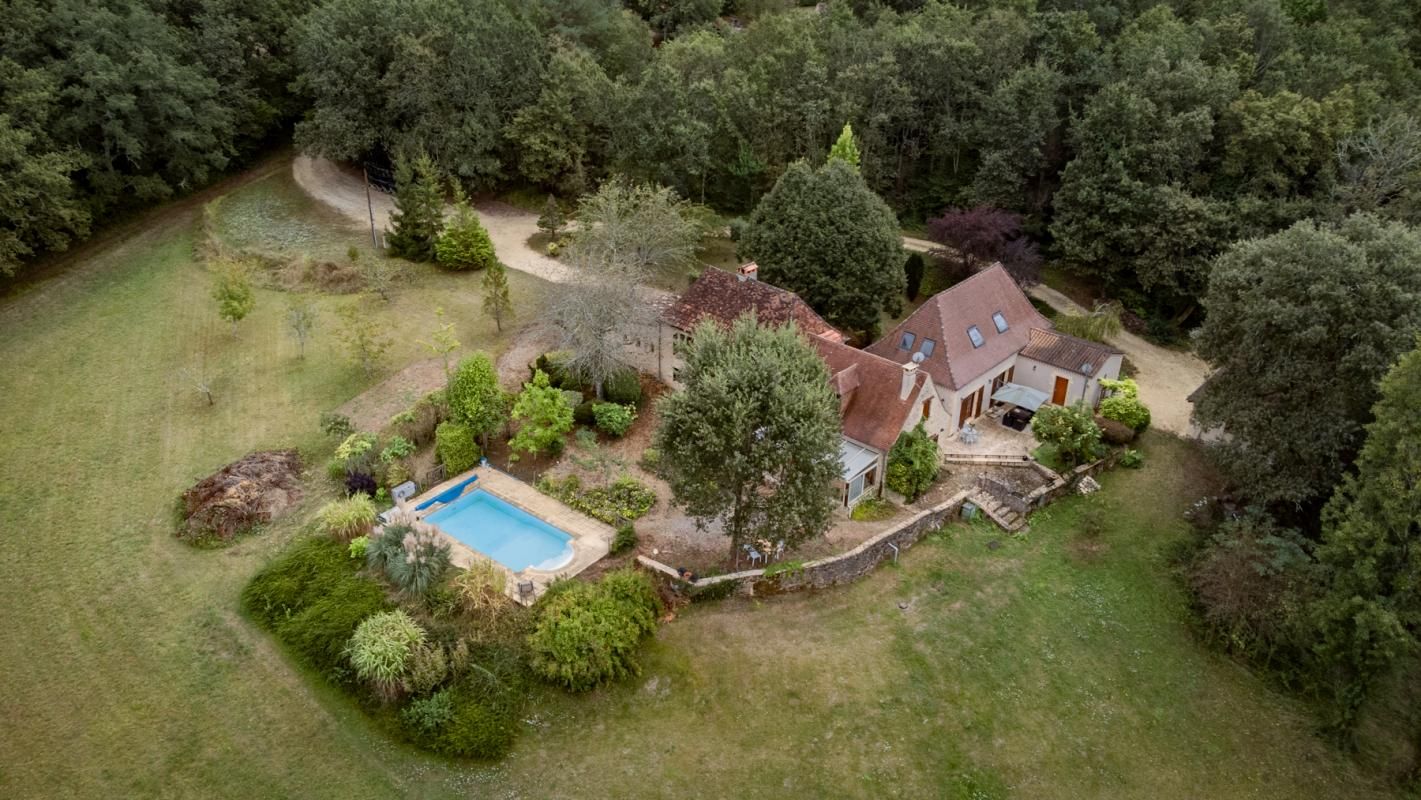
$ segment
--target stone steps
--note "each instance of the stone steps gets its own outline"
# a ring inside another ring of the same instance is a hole
[[[1011,509],[986,493],[979,491],[973,491],[967,499],[978,506],[986,516],[1006,531],[1013,532],[1021,530],[1026,524],[1025,516]]]

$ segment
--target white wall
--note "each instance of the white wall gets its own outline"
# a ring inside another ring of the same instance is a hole
[[[1113,354],[1106,362],[1099,374],[1090,377],[1025,357],[1018,358],[1013,382],[1044,392],[1049,398],[1053,395],[1056,377],[1065,377],[1068,381],[1065,404],[1069,405],[1083,400],[1092,408],[1098,404],[1100,396],[1099,378],[1118,379],[1123,356]]]
[[[962,400],[967,397],[976,393],[979,388],[986,387],[983,393],[982,414],[990,405],[990,393],[991,383],[996,376],[1015,366],[1018,374],[1013,378],[1013,382],[1021,383],[1018,379],[1021,370],[1019,357],[1013,354],[965,386],[954,392],[938,386],[938,390],[948,411],[949,435],[954,437],[960,426],[957,417],[961,409]]]

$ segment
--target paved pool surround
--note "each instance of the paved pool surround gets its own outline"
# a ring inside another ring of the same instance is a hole
[[[516,572],[468,546],[439,528],[438,523],[429,523],[450,544],[452,564],[460,568],[467,568],[477,560],[488,560],[508,572],[506,592],[512,599],[522,601],[517,592],[518,582],[532,581],[534,589],[533,599],[541,595],[554,578],[574,576],[608,554],[615,532],[612,527],[572,509],[517,479],[493,468],[480,466],[440,483],[400,505],[403,512],[422,522],[430,514],[470,492],[483,491],[550,524],[571,536],[572,558],[568,563],[554,570],[542,570],[530,567]],[[462,484],[462,490],[451,491]]]

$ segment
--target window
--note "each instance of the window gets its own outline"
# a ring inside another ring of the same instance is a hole
[[[898,348],[906,351],[911,349],[915,341],[915,335],[910,332],[904,332]]]
[[[974,325],[967,328],[967,334],[974,348],[979,348],[983,346],[985,341],[978,327]]]
[[[925,358],[931,356],[935,348],[935,341],[931,339],[924,339],[920,349]]]
[[[1007,331],[1009,326],[1004,316],[1001,312],[995,312],[992,316],[992,320],[998,333],[1003,333]]]

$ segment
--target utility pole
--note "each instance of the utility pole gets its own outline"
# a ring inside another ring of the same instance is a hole
[[[372,246],[378,250],[380,246],[376,232],[373,211],[373,203],[370,190],[370,181],[368,171],[368,167],[363,162],[362,166],[364,178],[365,190],[367,198],[367,207],[369,215]]]

